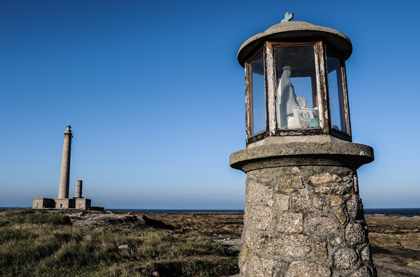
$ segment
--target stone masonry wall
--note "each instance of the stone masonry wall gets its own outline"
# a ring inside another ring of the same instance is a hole
[[[371,256],[370,247],[368,240],[368,227],[364,219],[362,202],[359,196],[357,174],[355,170],[341,166],[287,166],[258,169],[247,172],[246,191],[245,218],[244,230],[242,236],[242,248],[239,261],[241,276],[252,277],[275,277],[294,277],[317,276],[321,277],[334,276],[369,277],[377,275]]]

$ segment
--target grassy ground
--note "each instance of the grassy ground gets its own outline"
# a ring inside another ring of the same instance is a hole
[[[29,210],[5,210],[0,212],[0,276],[151,276],[142,274],[158,271],[161,276],[229,276],[238,272],[237,261],[226,249],[209,238],[201,237],[194,237],[148,229],[144,230],[131,226],[112,226],[79,228],[70,226],[70,219],[62,214]],[[129,245],[129,249],[118,249],[119,245]]]

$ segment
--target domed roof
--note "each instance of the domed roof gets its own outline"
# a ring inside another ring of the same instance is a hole
[[[342,53],[345,60],[349,58],[352,52],[352,45],[350,39],[342,33],[334,29],[326,27],[314,25],[306,22],[296,21],[278,23],[265,31],[251,37],[242,44],[238,52],[238,60],[241,65],[244,66],[246,60],[252,55],[268,40],[286,40],[290,38],[308,38],[315,37],[324,39],[333,45]]]

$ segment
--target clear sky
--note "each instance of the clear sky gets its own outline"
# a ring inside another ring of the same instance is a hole
[[[31,207],[33,197],[57,197],[65,127],[69,121],[74,133],[71,158],[70,197],[74,196],[76,179],[84,180],[83,194],[106,208],[171,209],[244,209],[245,174],[229,167],[229,157],[231,153],[245,148],[244,73],[236,58],[239,47],[248,38],[280,22],[287,11],[295,13],[295,20],[338,29],[352,40],[354,52],[346,64],[354,142],[370,145],[375,149],[375,161],[359,169],[360,193],[366,208],[420,207],[419,164],[420,124],[419,120],[420,40],[419,21],[420,1],[249,1],[245,0],[179,1],[117,1],[95,0],[42,1],[2,0],[0,8],[0,207]]]

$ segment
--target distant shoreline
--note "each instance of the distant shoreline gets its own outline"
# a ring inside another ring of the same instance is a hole
[[[105,209],[105,211],[126,212],[156,213],[244,213],[244,210],[238,209]],[[388,208],[384,209],[364,209],[365,214],[376,214],[393,215],[397,215],[403,217],[407,217],[420,216],[420,208]],[[32,207],[0,207],[0,209],[26,209]]]

